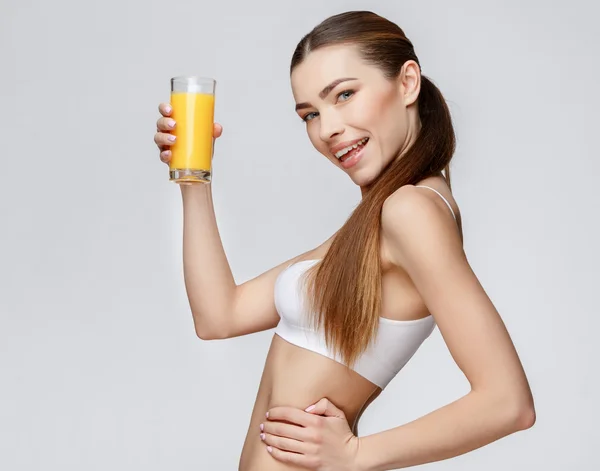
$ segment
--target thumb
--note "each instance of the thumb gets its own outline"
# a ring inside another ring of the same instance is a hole
[[[315,415],[320,415],[330,417],[346,418],[344,412],[338,408],[330,401],[326,398],[323,398],[313,405],[304,410]]]

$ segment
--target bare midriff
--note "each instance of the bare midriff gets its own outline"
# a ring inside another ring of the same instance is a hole
[[[349,427],[356,433],[358,419],[368,404],[381,392],[380,388],[344,365],[322,355],[291,344],[275,334],[269,350],[239,464],[239,471],[287,471],[301,469],[295,466],[279,462],[269,454],[264,443],[260,437],[260,424],[266,422],[265,414],[271,407],[282,406],[298,407],[303,410],[310,405],[325,397],[343,411],[349,423]]]
[[[239,471],[287,471],[304,469],[275,460],[268,452],[265,444],[260,438],[260,424],[266,421],[265,415],[268,409],[278,406],[286,406],[297,407],[302,410],[323,398],[327,398],[344,412],[351,430],[358,436],[357,425],[361,415],[368,406],[382,392],[380,388],[344,365],[322,355],[292,344],[275,334],[269,350],[245,441],[239,463]],[[416,288],[406,273],[392,264],[386,255],[387,251],[385,239],[381,239],[382,287],[382,316],[397,320],[413,320],[422,318],[429,314]],[[309,259],[323,258],[333,237],[308,255]],[[426,185],[443,177],[431,177],[418,183]],[[460,213],[455,209],[460,222]],[[436,202],[438,196],[432,196]]]

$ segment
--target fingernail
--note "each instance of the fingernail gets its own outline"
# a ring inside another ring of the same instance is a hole
[[[261,422],[260,427],[261,432],[264,431],[264,423],[263,425]]]
[[[270,417],[269,416],[269,412],[267,410],[266,414],[266,418]]]
[[[169,135],[167,139],[172,142],[174,142],[176,140],[176,136],[174,135]]]
[[[262,433],[260,435],[261,440],[265,441],[263,440],[265,440],[265,435],[266,434]]]
[[[165,111],[168,113],[170,113],[172,110],[171,106],[166,105],[168,106],[165,107]]]
[[[267,446],[267,450],[270,454],[272,452],[272,448],[271,446]]]
[[[312,411],[315,407],[315,405],[312,405],[305,409],[306,412],[308,412]]]
[[[169,120],[168,120],[167,124],[169,128],[173,128],[175,125],[175,121],[171,119]]]

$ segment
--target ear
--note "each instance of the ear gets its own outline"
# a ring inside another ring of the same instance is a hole
[[[401,96],[406,107],[416,102],[420,91],[421,80],[420,67],[414,60],[409,60],[404,63],[399,77],[400,83],[399,82]]]

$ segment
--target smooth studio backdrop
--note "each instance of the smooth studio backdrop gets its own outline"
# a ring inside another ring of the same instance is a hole
[[[413,42],[424,71],[443,91],[453,115],[459,145],[452,166],[453,191],[463,212],[466,256],[505,321],[522,359],[535,396],[538,418],[535,427],[459,458],[429,465],[428,470],[599,470],[597,450],[600,389],[598,375],[599,202],[598,111],[600,106],[598,5],[591,1],[265,1],[79,1],[5,0],[0,3],[0,115],[2,169],[0,176],[0,469],[15,471],[198,470],[230,471],[236,468],[273,331],[222,341],[204,342],[195,337],[182,272],[182,209],[180,189],[172,182],[153,142],[159,102],[169,100],[169,77],[187,73],[217,78],[216,119],[225,129],[215,146],[213,191],[219,229],[236,280],[239,284],[324,241],[341,226],[360,199],[360,189],[310,146],[302,121],[295,114],[288,73],[291,55],[299,39],[324,18],[346,10],[369,9],[398,23]],[[466,394],[469,388],[437,330],[365,414],[358,430],[364,436],[411,421]]]

